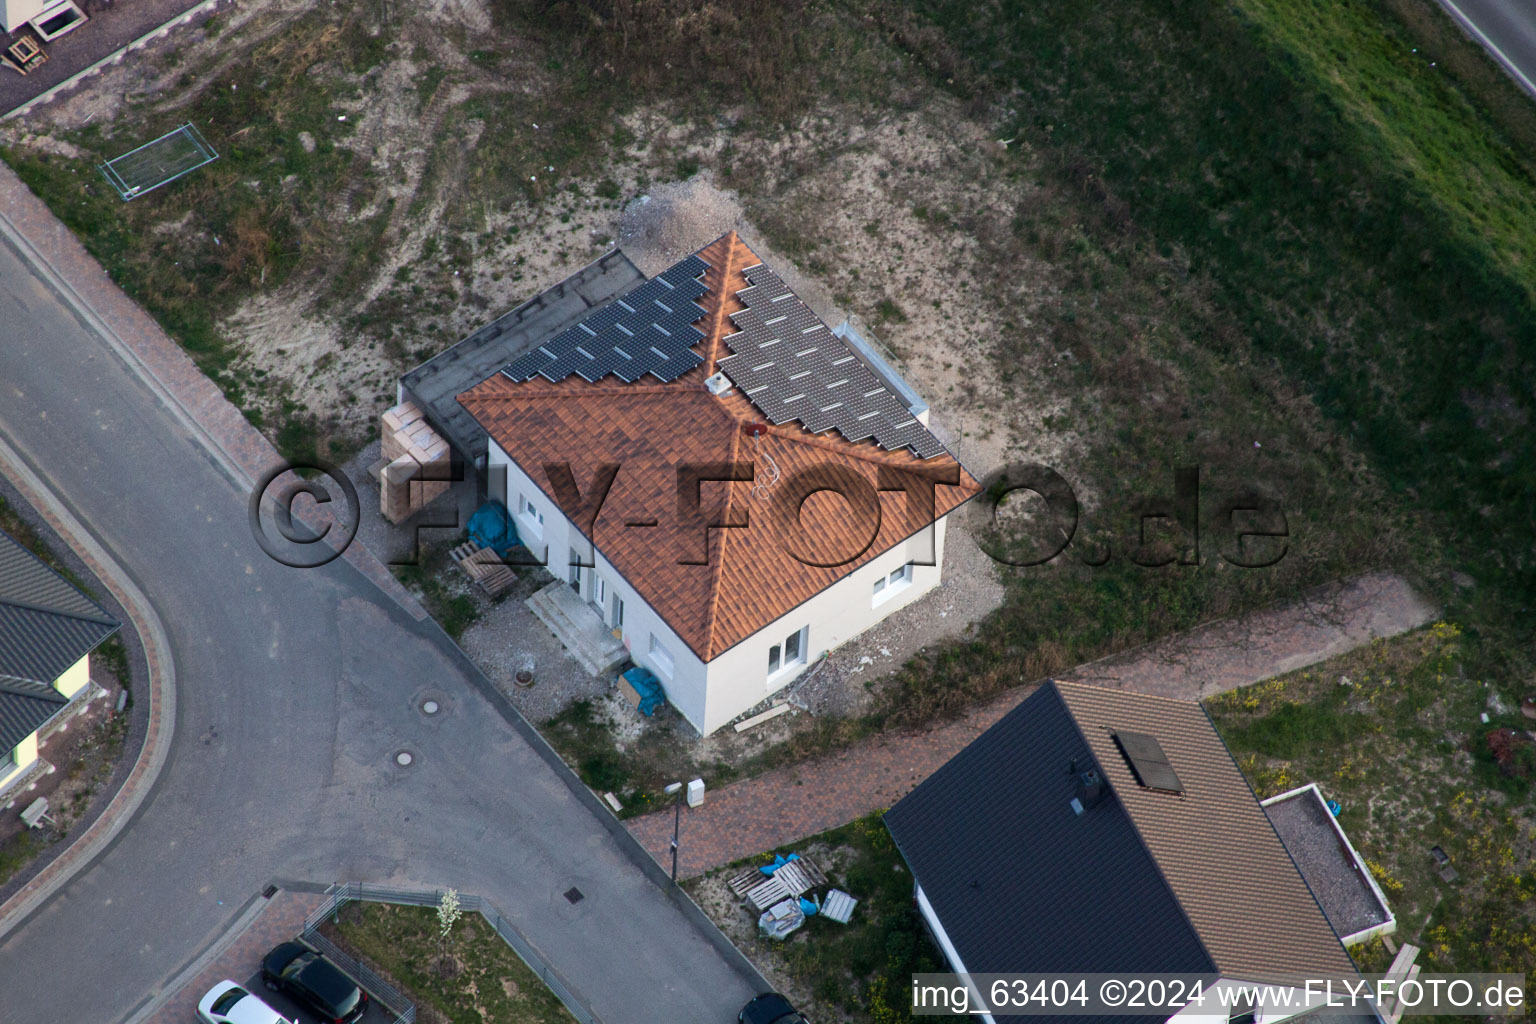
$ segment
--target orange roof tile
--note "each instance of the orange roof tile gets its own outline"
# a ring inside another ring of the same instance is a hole
[[[519,467],[556,503],[635,590],[704,661],[711,660],[867,562],[920,531],[976,494],[980,485],[948,453],[926,460],[868,442],[853,443],[832,431],[815,436],[793,421],[769,427],[753,404],[735,389],[716,397],[703,384],[730,350],[724,339],[735,331],[729,315],[744,308],[735,293],[748,285],[741,272],[762,263],[732,231],[697,254],[709,265],[698,327],[705,335],[695,348],[705,362],[666,384],[645,378],[629,385],[611,377],[591,383],[573,375],[555,383],[537,377],[520,383],[498,373],[458,397],[460,402]],[[731,463],[753,465],[760,495],[749,482],[702,482],[698,515],[679,507],[679,467]],[[824,489],[804,500],[798,527],[783,518],[789,497],[829,486],[850,494],[862,490],[862,512]],[[933,508],[910,500],[901,483],[916,476],[955,481],[933,486]],[[584,508],[605,465],[619,469],[595,519]],[[580,500],[547,471],[545,465],[567,463]],[[715,522],[742,523],[739,527],[707,528]],[[754,437],[744,429],[750,424],[763,431]]]

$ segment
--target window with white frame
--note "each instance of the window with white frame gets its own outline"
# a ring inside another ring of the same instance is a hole
[[[624,601],[616,592],[613,601],[613,608],[611,625],[616,628],[621,628],[624,623]]]
[[[526,496],[519,494],[519,517],[529,528],[531,533],[539,539],[543,539],[544,523],[544,516],[538,506],[528,500]]]
[[[771,646],[768,653],[768,678],[770,683],[786,673],[806,664],[808,641],[808,627],[804,627],[791,634],[782,641]]]
[[[911,583],[913,578],[915,563],[909,562],[897,569],[878,577],[873,584],[873,605],[877,606],[892,597]]]
[[[649,656],[653,666],[661,675],[668,679],[672,678],[675,668],[672,656],[665,646],[661,644],[653,632],[649,639]]]
[[[583,567],[579,560],[579,556],[576,550],[572,548],[569,555],[569,562],[568,581],[578,595],[582,595],[582,571]]]

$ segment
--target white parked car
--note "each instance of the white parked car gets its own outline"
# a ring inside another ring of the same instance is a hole
[[[227,980],[218,983],[200,1001],[197,1008],[198,1018],[203,1024],[298,1024],[289,1021],[258,997],[248,992],[233,981]]]

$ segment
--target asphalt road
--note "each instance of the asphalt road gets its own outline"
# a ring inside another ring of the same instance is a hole
[[[482,696],[467,666],[433,622],[416,623],[341,559],[310,571],[279,566],[256,548],[246,521],[246,497],[203,448],[6,243],[0,240],[0,432],[147,593],[168,631],[178,679],[175,737],[166,767],[129,825],[97,859],[0,941],[0,1023],[122,1020],[228,927],[242,905],[272,879],[352,880],[425,887],[451,886],[491,898],[608,1024],[729,1021],[756,986],[640,868],[566,782]],[[444,707],[433,719],[418,712],[419,699],[430,692]],[[409,770],[392,763],[401,748],[416,754]],[[587,896],[574,906],[560,895],[574,885]]]
[[[1441,5],[1506,69],[1527,92],[1536,98],[1536,0],[1440,0]]]

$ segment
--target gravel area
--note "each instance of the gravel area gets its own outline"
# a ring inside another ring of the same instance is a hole
[[[926,647],[963,633],[1003,603],[1004,589],[993,562],[975,543],[971,534],[988,512],[980,503],[972,501],[953,515],[947,531],[941,584],[923,598],[887,617],[869,630],[833,651],[824,664],[790,689],[791,701],[817,715],[854,718],[868,710],[881,682]]]
[[[1309,791],[1265,807],[1267,814],[1335,930],[1342,937],[1385,922],[1386,918],[1369,885],[1356,869],[1333,829],[1327,808]]]
[[[592,676],[566,652],[560,642],[528,608],[523,597],[497,601],[460,637],[460,647],[530,721],[541,724],[580,698],[600,698],[612,693],[611,680]],[[530,688],[517,685],[514,676],[518,667],[531,657],[534,663],[534,683]]]

